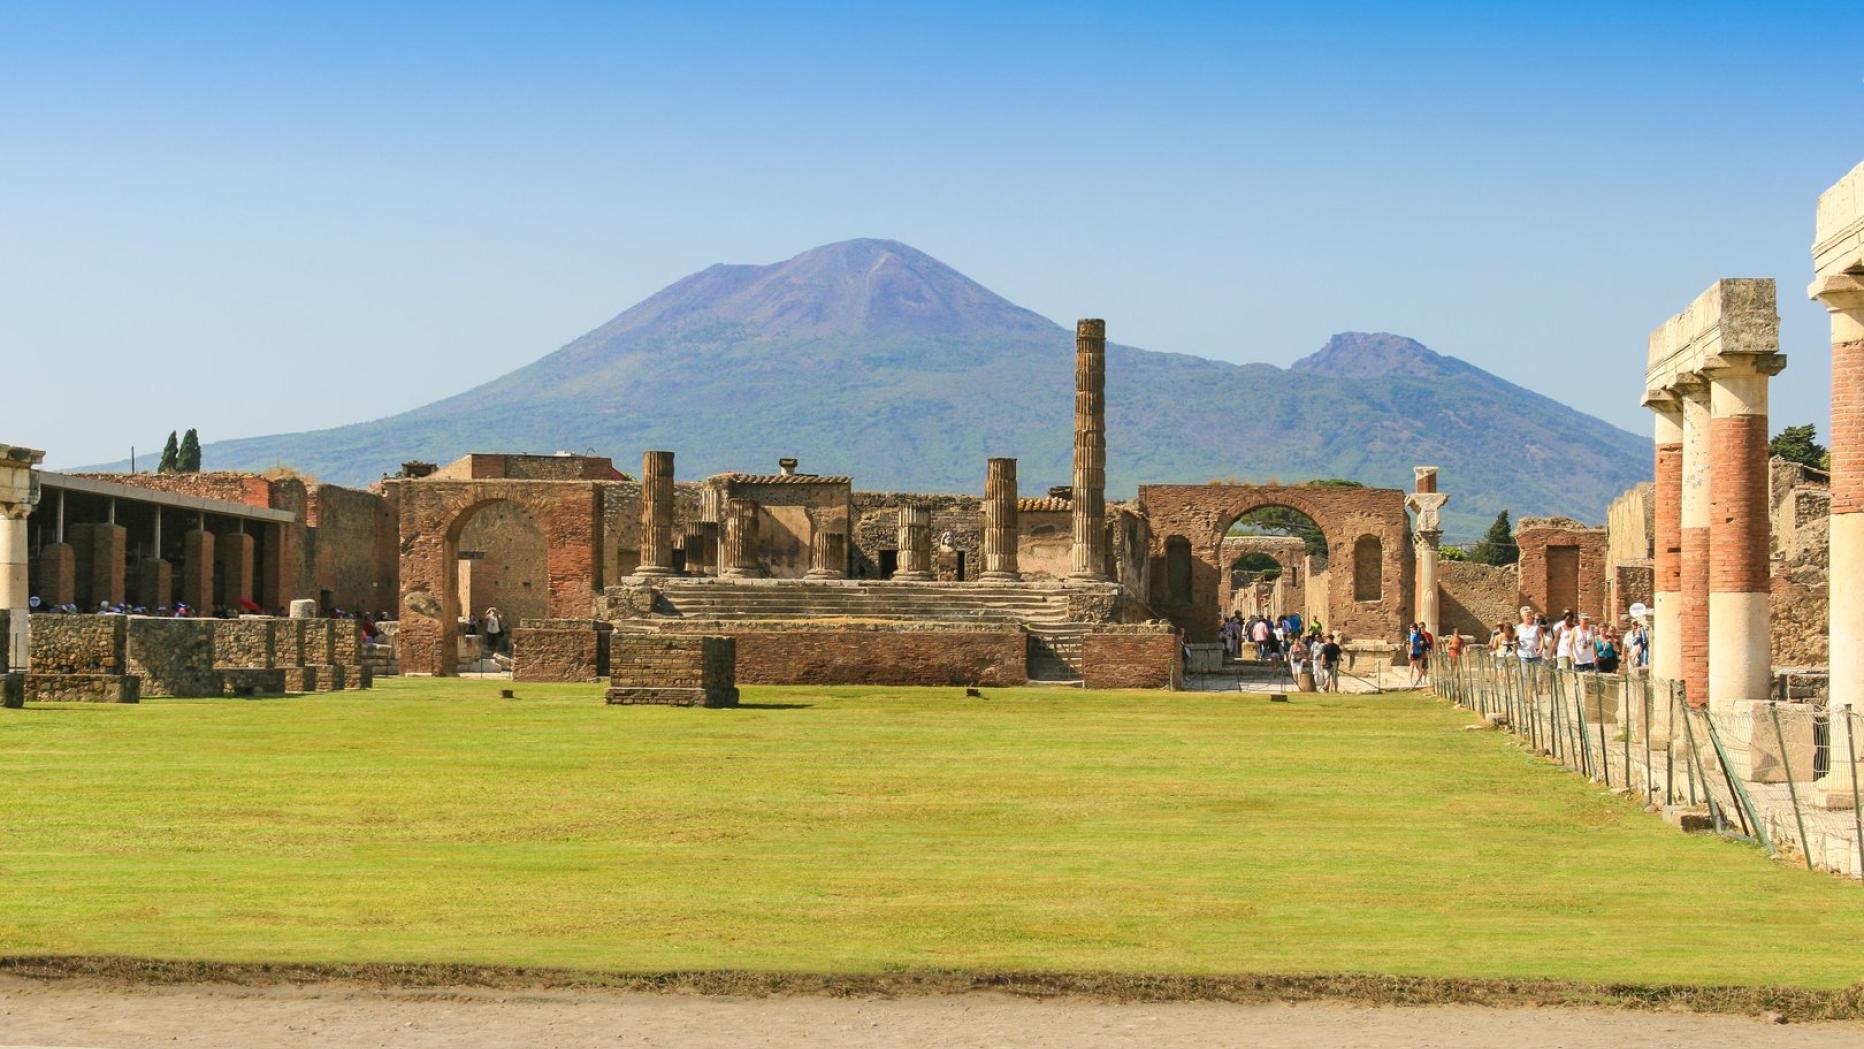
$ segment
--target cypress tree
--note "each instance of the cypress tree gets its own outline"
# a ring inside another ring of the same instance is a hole
[[[178,471],[185,473],[199,472],[201,468],[201,449],[197,433],[194,428],[189,428],[185,433],[180,444],[178,454]]]
[[[178,448],[177,435],[175,431],[171,431],[164,446],[156,472],[166,474],[178,472]]]
[[[1513,534],[1508,511],[1504,508],[1481,540],[1468,550],[1467,559],[1474,562],[1498,566],[1516,563],[1519,552]]]

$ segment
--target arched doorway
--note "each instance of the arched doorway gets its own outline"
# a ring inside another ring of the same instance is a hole
[[[1258,615],[1275,618],[1298,613],[1306,622],[1321,617],[1313,606],[1314,578],[1326,579],[1328,544],[1323,529],[1304,513],[1288,506],[1270,505],[1250,509],[1231,523],[1221,543],[1220,556],[1226,567],[1217,596],[1223,614]],[[1318,593],[1324,606],[1324,585]]]
[[[523,620],[547,617],[549,600],[548,546],[541,527],[521,504],[508,500],[493,500],[470,507],[454,522],[452,543],[456,570],[452,577],[453,594],[447,605],[452,608],[461,631],[460,658],[462,671],[470,665],[475,673],[509,672],[509,663],[498,658],[509,656],[510,631]],[[483,633],[484,618],[491,609],[496,609],[504,631],[495,639]]]

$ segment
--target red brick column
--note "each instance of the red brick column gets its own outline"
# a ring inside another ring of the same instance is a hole
[[[1711,465],[1710,413],[1705,388],[1697,384],[1682,394],[1683,437],[1680,512],[1679,604],[1680,674],[1689,704],[1700,707],[1708,703],[1709,661],[1709,480]]]
[[[173,591],[172,567],[166,560],[151,557],[142,559],[139,566],[137,600],[139,604],[154,613],[160,608],[171,604]]]
[[[44,545],[38,554],[37,565],[39,584],[38,593],[44,606],[59,606],[75,602],[77,598],[76,589],[76,560],[74,547],[67,543],[60,542]]]
[[[1714,372],[1711,383],[1711,453],[1709,555],[1709,703],[1717,711],[1733,711],[1739,703],[1766,701],[1772,688],[1769,610],[1769,566],[1770,540],[1767,394],[1770,375],[1785,363],[1778,355],[1762,360],[1740,362]]]
[[[214,593],[214,563],[215,537],[209,532],[199,528],[188,531],[183,537],[181,599],[196,615],[211,614],[211,606]]]
[[[252,536],[243,532],[237,532],[219,537],[218,548],[220,567],[220,604],[229,610],[238,611],[242,600],[252,600],[255,544]]]
[[[124,526],[113,524],[98,524],[93,526],[90,533],[91,551],[91,603],[108,602],[116,605],[126,600],[126,577],[127,531]]]

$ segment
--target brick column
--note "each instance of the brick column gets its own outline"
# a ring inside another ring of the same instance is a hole
[[[984,570],[978,578],[984,582],[1015,582],[1021,579],[1018,561],[1018,545],[1019,537],[1017,460],[1013,458],[992,458],[987,460],[983,513]]]
[[[675,575],[672,565],[672,529],[674,513],[674,453],[670,451],[646,451],[643,457],[642,506],[642,525],[639,563],[634,574],[646,577]]]
[[[1709,705],[1714,712],[1734,711],[1739,703],[1767,701],[1771,685],[1769,562],[1770,547],[1768,421],[1767,405],[1769,377],[1785,365],[1784,357],[1777,355],[1763,359],[1740,358],[1710,372],[1712,470],[1710,479],[1709,576]]]
[[[1829,645],[1830,773],[1814,785],[1815,801],[1829,807],[1851,807],[1859,803],[1852,792],[1850,756],[1855,753],[1864,764],[1864,273],[1838,273],[1814,283],[1811,294],[1830,311],[1832,350],[1831,497],[1829,543]],[[1864,198],[1864,164],[1851,175]],[[1864,242],[1864,228],[1855,235]]]
[[[181,601],[186,604],[194,615],[210,614],[214,591],[214,565],[215,537],[204,529],[196,528],[183,534]]]
[[[1105,472],[1105,321],[1098,319],[1083,319],[1077,322],[1075,437],[1073,457],[1072,536],[1070,580],[1090,582],[1105,581],[1107,557],[1104,496]]]
[[[253,587],[255,542],[251,535],[242,531],[219,537],[217,542],[220,568],[220,602],[222,606],[236,613],[241,610],[240,601],[252,599]]]
[[[48,608],[73,603],[77,600],[76,583],[76,559],[75,550],[69,543],[60,542],[44,545],[38,555],[37,564],[40,583],[39,594],[42,604]]]
[[[899,556],[898,567],[892,578],[901,581],[928,581],[932,579],[931,564],[930,507],[918,504],[909,504],[898,509],[898,536]]]
[[[139,564],[137,602],[153,614],[160,608],[171,604],[173,591],[172,566],[166,561],[158,557],[142,558]]]
[[[126,600],[127,548],[127,528],[112,523],[94,525],[90,532],[91,554],[91,590],[89,601],[94,606],[101,601],[119,605]]]
[[[723,552],[720,575],[727,578],[749,578],[759,575],[757,555],[757,503],[748,499],[728,499],[723,508]]]
[[[1672,400],[1655,400],[1649,404],[1654,414],[1655,459],[1654,466],[1653,607],[1651,615],[1649,672],[1653,688],[1651,738],[1656,741],[1668,740],[1670,683],[1681,679],[1681,550],[1682,418],[1680,402]]]
[[[1700,708],[1708,703],[1709,659],[1709,527],[1710,519],[1709,478],[1711,467],[1710,411],[1706,386],[1699,382],[1679,386],[1683,436],[1679,534],[1680,538],[1679,632],[1680,644],[1679,676],[1684,683],[1687,702]]]
[[[27,519],[38,499],[38,492],[33,482],[33,467],[43,459],[43,451],[0,444],[0,608],[8,612],[6,658],[15,669],[26,669],[30,652],[30,625],[28,539]],[[0,662],[0,673],[11,668]]]

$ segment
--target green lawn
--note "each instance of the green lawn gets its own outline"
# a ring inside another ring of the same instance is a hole
[[[0,715],[0,953],[110,954],[213,960],[472,962],[617,970],[739,968],[858,972],[905,966],[1213,973],[1345,971],[1444,976],[1836,986],[1864,979],[1864,888],[1772,863],[1751,847],[1682,834],[1489,732],[1463,732],[1469,716],[1436,700],[1392,697],[1299,697],[1291,704],[1205,695],[995,689],[968,701],[956,689],[746,688],[747,710],[605,708],[597,686],[518,685],[518,702],[495,699],[498,683],[386,679],[373,692],[276,700],[151,700],[135,706],[42,705]]]

